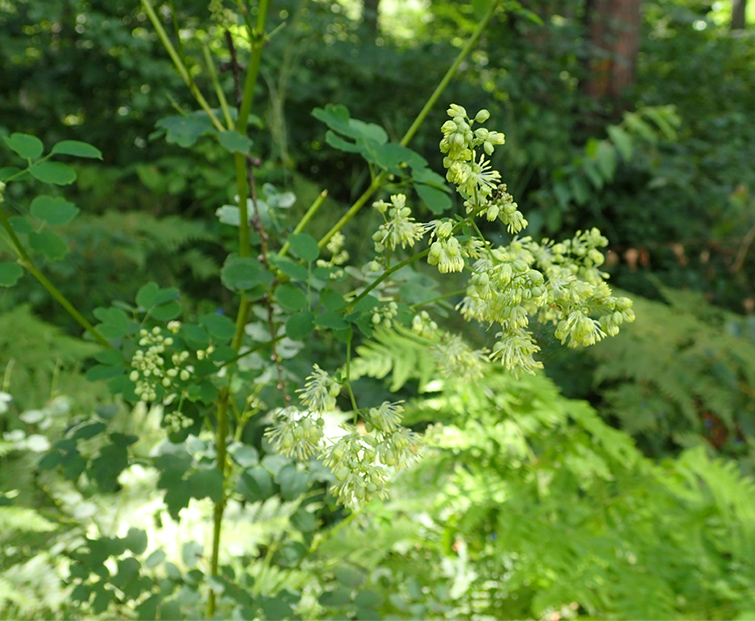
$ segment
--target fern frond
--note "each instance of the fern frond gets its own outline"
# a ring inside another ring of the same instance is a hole
[[[0,532],[6,534],[10,531],[21,532],[48,532],[56,529],[56,525],[46,519],[35,510],[25,507],[11,506],[0,506]]]
[[[419,379],[419,391],[423,392],[433,375],[436,367],[430,349],[430,343],[400,325],[390,330],[382,329],[376,330],[373,335],[373,340],[365,343],[356,348],[357,357],[351,362],[350,374],[352,380],[365,376],[381,379],[391,375],[390,391],[396,392],[412,379]]]

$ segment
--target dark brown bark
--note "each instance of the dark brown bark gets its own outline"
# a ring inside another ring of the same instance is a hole
[[[741,30],[746,28],[746,16],[747,0],[733,0],[732,11],[731,30]]]
[[[636,70],[636,62],[641,40],[641,0],[587,0],[585,12],[587,36],[589,42],[587,66],[588,74],[582,85],[584,92],[589,96],[596,99],[620,99],[634,82]]]

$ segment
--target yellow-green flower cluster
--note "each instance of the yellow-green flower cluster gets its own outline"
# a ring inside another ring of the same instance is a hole
[[[347,505],[356,506],[377,497],[387,497],[386,487],[390,472],[388,468],[400,469],[413,464],[418,458],[419,440],[417,434],[400,425],[403,408],[399,403],[385,402],[378,407],[369,409],[364,415],[364,426],[366,433],[360,433],[359,429],[351,425],[342,425],[342,429],[346,432],[323,450],[323,462],[334,474],[336,481],[330,491]]]
[[[316,416],[309,412],[291,406],[277,412],[274,425],[270,427],[266,433],[277,450],[288,457],[295,455],[298,459],[304,460],[316,454],[319,450],[323,435],[324,422],[321,416]]]
[[[465,249],[458,240],[453,235],[453,223],[448,219],[430,222],[431,232],[430,239],[437,238],[430,244],[430,251],[428,255],[428,264],[437,266],[440,273],[460,272],[464,269],[464,264]]]
[[[425,228],[423,224],[417,223],[411,215],[411,210],[406,204],[406,197],[403,193],[390,196],[390,204],[383,201],[377,201],[373,205],[383,216],[384,222],[372,236],[375,246],[375,251],[380,255],[386,248],[394,251],[399,244],[403,249],[407,246],[413,247],[416,241],[422,238]]]
[[[305,409],[290,406],[277,411],[274,423],[266,433],[276,450],[288,456],[296,455],[299,459],[309,458],[319,451],[323,435],[324,422],[322,418],[323,413],[334,410],[336,406],[336,399],[342,388],[340,383],[315,364],[312,373],[306,378],[304,388],[298,390],[300,402]]]
[[[498,324],[502,327],[490,358],[500,359],[507,368],[531,372],[542,366],[532,357],[539,349],[528,329],[531,316],[556,324],[556,337],[571,347],[593,345],[608,334],[615,335],[622,323],[635,320],[630,299],[613,297],[610,288],[603,279],[608,276],[597,269],[603,262],[603,254],[596,248],[607,243],[597,230],[578,232],[573,239],[556,244],[546,239],[541,246],[530,238],[516,239],[506,247],[491,248],[475,262],[465,297],[459,306],[464,317],[489,324]]]
[[[340,393],[342,388],[340,383],[328,375],[328,373],[315,364],[311,375],[306,379],[304,388],[296,391],[300,394],[300,400],[303,405],[310,410],[317,413],[322,413],[333,410],[336,405],[336,398]]]
[[[472,272],[464,299],[459,306],[464,317],[500,327],[490,358],[500,360],[508,369],[532,372],[543,366],[533,358],[540,349],[528,329],[531,316],[556,325],[555,336],[571,347],[592,345],[608,335],[616,335],[621,324],[634,320],[630,299],[613,297],[605,279],[609,276],[600,270],[605,258],[599,249],[607,245],[607,241],[597,229],[578,233],[571,239],[556,243],[545,239],[541,245],[529,238],[515,239],[506,247],[494,247],[480,237],[473,236],[462,244],[453,236],[455,228],[450,221],[431,224],[436,241],[431,244],[428,261],[443,273],[462,271],[466,265],[465,258],[470,259]],[[466,211],[473,216],[483,216],[490,221],[500,220],[510,233],[518,233],[527,226],[527,222],[497,172],[492,170],[485,157],[492,154],[496,145],[504,143],[503,134],[481,128],[473,129],[474,123],[484,123],[490,115],[483,109],[472,120],[463,108],[454,104],[448,111],[449,119],[441,128],[443,135],[440,145],[447,171],[447,179],[456,185],[465,202]],[[452,346],[445,356],[446,361],[463,360],[462,354],[454,355]]]
[[[465,380],[469,380],[481,377],[483,370],[483,361],[485,357],[483,352],[478,350],[472,350],[459,335],[444,333],[432,351],[433,356],[442,375],[447,378],[455,378]]]
[[[178,386],[178,381],[185,382],[189,380],[194,368],[186,363],[189,357],[189,351],[174,352],[168,355],[167,349],[173,345],[173,338],[169,336],[164,336],[161,328],[157,326],[150,331],[143,328],[139,334],[140,338],[138,342],[139,347],[132,357],[131,364],[132,370],[128,378],[135,383],[135,394],[143,401],[155,401],[158,397],[158,388],[168,391]]]

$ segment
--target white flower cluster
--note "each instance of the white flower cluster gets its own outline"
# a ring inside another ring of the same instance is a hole
[[[340,393],[342,388],[340,383],[331,377],[315,363],[313,369],[313,373],[306,379],[304,388],[296,391],[301,393],[300,400],[303,405],[312,411],[318,413],[322,413],[333,410],[336,405],[336,398]]]
[[[289,457],[293,455],[300,459],[309,458],[319,451],[323,435],[324,422],[321,415],[336,408],[336,399],[342,388],[341,384],[315,363],[312,373],[306,378],[304,388],[299,390],[301,403],[305,410],[292,406],[277,411],[275,422],[266,433],[276,450]]]
[[[171,347],[174,342],[172,336],[164,336],[160,327],[156,326],[150,331],[142,329],[139,334],[140,338],[138,342],[139,347],[132,357],[131,364],[132,370],[128,378],[136,384],[135,391],[142,401],[156,401],[158,387],[169,390],[178,386],[178,380],[185,382],[189,380],[193,371],[193,366],[185,364],[190,355],[188,351],[174,352],[167,357],[167,348]]]

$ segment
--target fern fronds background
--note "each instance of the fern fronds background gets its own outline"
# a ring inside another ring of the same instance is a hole
[[[690,446],[690,431],[708,438],[718,447],[740,456],[747,438],[752,438],[755,431],[755,325],[752,318],[745,318],[713,307],[699,294],[661,288],[667,304],[636,298],[635,305],[637,319],[631,330],[600,343],[589,352],[597,362],[594,379],[604,401],[604,412],[619,421],[622,428],[639,438],[642,445],[657,455],[665,453],[674,446]],[[720,425],[726,430],[714,435],[709,427]]]
[[[356,348],[357,357],[351,362],[350,373],[353,381],[365,376],[380,379],[390,376],[389,391],[394,392],[400,390],[409,380],[418,380],[418,392],[424,392],[435,373],[437,366],[431,351],[431,342],[400,326],[389,329],[379,329],[374,331],[372,340],[367,341]]]
[[[607,425],[588,403],[565,399],[545,376],[512,378],[499,369],[493,368],[476,386],[448,382],[445,390],[407,405],[407,415],[416,420],[447,420],[446,424],[429,427],[426,454],[418,468],[400,478],[394,485],[393,501],[372,504],[363,520],[323,553],[365,559],[366,568],[379,567],[386,580],[369,587],[383,590],[392,614],[403,617],[498,619],[547,618],[556,612],[562,617],[625,619],[746,618],[755,608],[751,585],[755,579],[755,488],[752,481],[741,476],[735,463],[712,458],[701,448],[687,450],[677,459],[657,463],[643,456],[628,435]]]
[[[45,322],[32,315],[28,305],[21,305],[6,313],[0,313],[0,381],[5,382],[4,390],[12,395],[18,409],[38,408],[64,388],[68,395],[76,394],[82,407],[93,407],[96,402],[107,394],[106,388],[87,381],[81,373],[81,366],[84,361],[100,349],[99,345],[68,336],[58,327]]]

